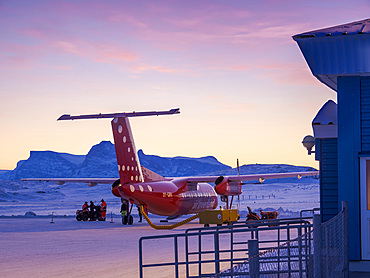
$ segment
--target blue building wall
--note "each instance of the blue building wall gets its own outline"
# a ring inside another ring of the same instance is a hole
[[[322,223],[326,221],[337,215],[339,211],[338,206],[338,155],[337,138],[325,138],[321,139],[315,139],[315,156],[316,160],[319,160],[320,174],[320,209]]]
[[[359,21],[308,32],[294,36],[314,76],[331,88],[337,91],[338,139],[337,143],[338,153],[338,208],[341,208],[342,201],[348,201],[349,223],[348,227],[349,253],[349,261],[361,260],[361,238],[360,177],[360,157],[370,157],[370,53],[369,49],[370,43],[370,19]],[[325,205],[326,201],[321,205]]]
[[[366,153],[370,153],[370,78],[361,78],[360,82],[361,88],[361,153],[365,154]]]
[[[361,130],[360,126],[361,120],[361,102],[360,77],[356,76],[346,76],[342,77],[338,77],[337,83],[338,87],[338,174],[338,207],[342,201],[348,201],[348,212],[350,217],[348,230],[349,250],[349,260],[361,260],[360,253],[361,249],[360,242],[360,189],[359,166],[359,155],[361,152]]]

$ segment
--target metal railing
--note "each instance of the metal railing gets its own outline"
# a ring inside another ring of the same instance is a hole
[[[282,274],[299,272],[306,273],[307,269],[307,264],[301,261],[308,261],[308,257],[311,253],[312,233],[311,235],[312,225],[308,218],[286,219],[258,221],[250,221],[227,226],[188,229],[185,233],[142,237],[139,242],[139,257],[140,277],[144,277],[146,269],[152,275],[151,268],[172,268],[173,277],[213,277],[249,275],[249,260],[257,254],[259,264],[276,265],[273,273]],[[162,246],[162,251],[173,253],[173,261],[163,260],[153,261],[152,256],[147,263],[144,250],[144,241],[146,247],[151,248],[150,244]],[[277,249],[276,256],[259,256],[261,252],[265,254]],[[298,238],[297,245],[292,245],[292,239]],[[298,268],[291,268],[294,262],[298,262]],[[247,262],[248,267],[236,269]],[[222,272],[223,269],[229,269],[229,272]]]
[[[186,229],[185,233],[157,236],[142,237],[139,242],[139,253],[140,277],[144,277],[145,270],[149,271],[148,277],[152,277],[152,268],[171,268],[173,272],[172,277],[284,277],[348,277],[349,270],[348,263],[348,215],[346,203],[344,201],[342,211],[336,216],[325,223],[321,223],[321,216],[314,213],[315,209],[311,211],[314,218],[313,225],[310,218],[284,219],[274,220],[239,222],[228,226]],[[147,247],[152,248],[153,242],[162,247],[161,251],[172,252],[174,260],[155,258],[154,262],[148,262],[143,251],[144,242]],[[173,244],[170,246],[162,243],[169,240]]]
[[[264,253],[254,254],[250,254],[248,261],[224,272],[216,277],[245,277],[245,274],[249,274],[248,277],[309,277],[322,278],[320,277],[333,278],[341,277],[345,278],[349,277],[348,244],[348,215],[347,202],[342,202],[342,211],[337,215],[325,223],[321,223],[321,215],[314,214],[315,208],[312,212],[314,217],[314,229],[289,243]],[[278,253],[284,246],[287,247],[285,252],[287,256],[282,256]],[[292,252],[302,252],[297,260],[292,254]],[[285,259],[285,261],[279,260],[279,258]]]
[[[271,249],[264,252],[260,252],[257,241],[251,240],[249,242],[250,247],[248,260],[245,262],[237,265],[230,269],[224,271],[213,277],[313,277],[313,249],[312,242],[313,240],[312,231],[311,231],[295,239],[287,242],[277,247]],[[252,248],[253,244],[255,247]]]

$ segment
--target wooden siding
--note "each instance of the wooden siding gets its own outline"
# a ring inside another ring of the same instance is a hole
[[[360,201],[360,187],[359,183],[360,179],[359,154],[361,151],[361,114],[360,85],[361,77],[357,76],[339,76],[337,80],[338,84],[337,104],[338,122],[338,207],[341,207],[341,201],[348,201],[348,213],[350,216],[350,224],[348,227],[349,253],[349,260],[361,260],[360,210],[359,199]]]
[[[362,153],[366,153],[370,152],[370,78],[362,78],[361,81],[361,149]]]
[[[320,201],[321,213],[322,221],[324,222],[330,219],[335,216],[338,212],[338,161],[337,142],[337,138],[328,138],[326,139],[317,139],[315,144],[319,144],[320,156]]]

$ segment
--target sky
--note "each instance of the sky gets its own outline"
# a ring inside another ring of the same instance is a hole
[[[304,136],[313,133],[311,123],[317,112],[328,99],[336,100],[336,92],[319,82],[311,73],[297,45],[291,37],[296,34],[369,18],[370,0],[340,1],[298,1],[294,0],[272,1],[221,0],[153,1],[44,1],[0,0],[0,169],[14,169],[19,160],[27,159],[32,150],[50,150],[75,154],[86,154],[92,146],[104,140],[113,141],[109,120],[56,121],[61,114],[79,115],[83,114],[180,109],[180,114],[168,116],[134,118],[130,120],[137,149],[143,149],[144,153],[169,157],[178,156],[200,157],[212,155],[225,164],[235,167],[237,157],[241,164],[278,163],[318,167],[313,155],[309,156],[301,143]]]

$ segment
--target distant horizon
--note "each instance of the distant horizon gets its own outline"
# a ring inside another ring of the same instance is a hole
[[[235,169],[238,167],[234,167],[230,165],[224,163],[219,160],[216,156],[212,155],[203,156],[199,157],[179,156],[174,156],[168,157],[162,156],[155,154],[149,154],[145,153],[143,149],[138,149],[137,152],[141,151],[145,154],[143,155],[152,156],[158,156],[162,158],[195,158],[193,159],[202,158],[212,157],[214,158],[220,163],[227,166],[232,167],[230,168]],[[280,163],[257,163],[259,162],[254,163],[250,163],[244,164],[240,163],[239,159],[240,167],[248,165],[287,165],[292,166],[307,167],[311,167],[315,169],[318,169],[316,168],[311,166],[305,165],[299,165]],[[65,152],[61,152],[50,150],[31,150],[30,153],[33,152],[52,152],[56,153],[61,154],[76,156],[81,156],[85,157],[89,153],[83,154],[74,154]],[[94,146],[98,145],[103,142],[110,142],[113,146],[114,144],[110,141],[104,140],[99,143],[92,146],[91,145],[90,151],[93,146]],[[12,171],[16,169],[16,167],[13,169],[0,169],[0,171]],[[17,162],[27,160],[31,157],[30,156],[26,159],[22,159]]]

